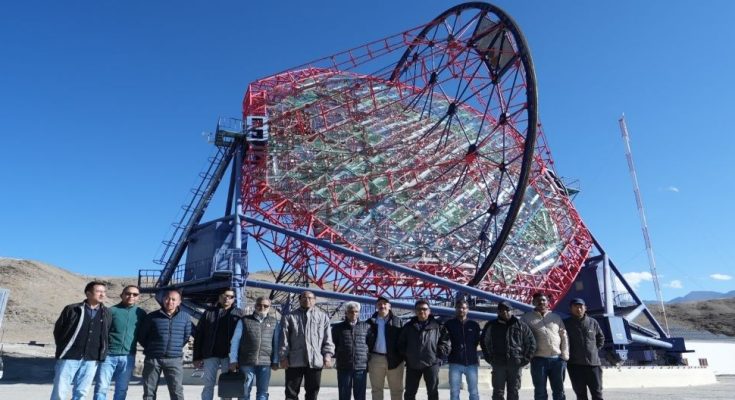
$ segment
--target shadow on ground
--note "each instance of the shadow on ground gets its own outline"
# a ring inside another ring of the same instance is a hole
[[[32,384],[53,384],[55,359],[51,358],[44,358],[25,356],[19,356],[3,355],[4,370],[3,377],[0,383],[15,384],[23,383]]]

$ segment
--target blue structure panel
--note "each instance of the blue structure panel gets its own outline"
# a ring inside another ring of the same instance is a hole
[[[209,278],[214,270],[221,268],[228,270],[227,259],[217,258],[216,255],[221,253],[225,249],[230,247],[229,244],[232,240],[232,221],[223,221],[219,220],[203,224],[196,227],[189,237],[189,244],[187,249],[186,266],[184,277],[184,281],[189,281]],[[216,259],[220,260],[218,264],[226,264],[212,266]]]

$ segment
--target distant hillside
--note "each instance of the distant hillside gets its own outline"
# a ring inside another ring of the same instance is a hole
[[[36,341],[44,343],[53,342],[53,325],[65,305],[85,300],[84,287],[90,280],[99,280],[107,283],[108,304],[115,304],[120,300],[119,295],[125,285],[137,283],[137,278],[108,278],[100,276],[84,276],[75,274],[55,266],[36,261],[7,258],[0,258],[0,287],[10,289],[10,294],[3,324],[3,340],[9,342],[18,341],[23,342]]]
[[[684,296],[677,297],[667,302],[667,303],[672,304],[691,302],[703,301],[710,300],[731,298],[735,298],[735,290],[726,293],[722,293],[713,291],[693,291]]]
[[[85,284],[92,280],[99,280],[107,283],[107,306],[120,302],[120,294],[124,285],[137,284],[137,277],[121,277],[87,276],[79,275],[61,268],[38,261],[0,257],[0,288],[10,289],[10,294],[0,333],[4,342],[23,342],[36,341],[42,343],[53,343],[53,325],[65,305],[82,301],[85,297],[83,291]],[[144,294],[139,303],[145,309],[149,311],[160,307],[153,296]],[[266,295],[269,291],[260,289],[248,288],[247,297],[251,300],[260,295]],[[270,274],[258,272],[251,273],[252,279],[267,280],[274,280]]]
[[[720,334],[730,336],[735,336],[735,297],[711,300],[696,302],[677,303],[667,305],[666,309],[669,325],[691,330],[707,331],[716,334]],[[658,306],[652,303],[649,308],[656,317],[659,322],[663,325],[663,319]]]

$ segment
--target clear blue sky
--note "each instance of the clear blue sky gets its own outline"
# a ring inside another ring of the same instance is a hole
[[[151,261],[212,149],[199,134],[213,129],[219,116],[240,117],[242,95],[250,81],[426,22],[457,2],[431,1],[51,1],[28,1],[4,2],[0,7],[0,256],[37,259],[84,274],[136,276],[138,268],[153,268]],[[649,271],[617,119],[625,111],[665,299],[696,290],[735,290],[732,253],[735,183],[731,161],[735,148],[732,114],[735,107],[735,46],[735,2],[627,1],[497,1],[520,25],[531,47],[539,84],[540,114],[560,175],[579,180],[582,191],[575,203],[587,225],[625,273]],[[653,298],[652,283],[642,280],[639,291],[644,298]]]

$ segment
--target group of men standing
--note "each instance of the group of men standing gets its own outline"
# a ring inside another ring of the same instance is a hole
[[[497,320],[488,323],[482,332],[478,323],[468,318],[469,306],[465,300],[457,301],[455,317],[442,324],[433,316],[428,302],[420,300],[415,303],[415,316],[405,323],[391,311],[390,299],[377,298],[375,314],[365,320],[360,320],[360,303],[346,302],[344,321],[332,326],[328,315],[316,307],[315,294],[307,290],[299,296],[299,308],[277,320],[270,313],[271,301],[265,297],[257,297],[252,315],[246,315],[235,305],[235,291],[228,288],[219,295],[217,304],[202,315],[194,332],[194,365],[203,371],[202,400],[213,399],[218,371],[242,371],[245,375],[246,398],[250,398],[251,387],[256,386],[256,400],[267,400],[271,371],[285,368],[285,399],[297,400],[303,382],[306,400],[316,400],[320,389],[322,369],[334,366],[338,372],[339,400],[365,400],[368,375],[371,383],[372,400],[382,400],[386,380],[392,400],[415,400],[420,381],[424,380],[429,400],[438,400],[439,369],[445,359],[449,362],[450,400],[459,400],[462,375],[466,379],[470,400],[478,400],[478,344],[486,361],[492,365],[493,399],[517,399],[521,381],[521,369],[530,362],[535,399],[547,399],[546,382],[551,382],[553,400],[564,399],[563,380],[567,369],[578,399],[586,399],[588,387],[594,399],[602,399],[601,369],[598,351],[605,341],[597,321],[586,316],[584,300],[574,299],[570,305],[571,317],[565,320],[549,310],[548,298],[541,293],[532,297],[535,309],[519,317],[513,316],[511,303],[499,302]],[[51,399],[84,398],[94,380],[94,400],[106,399],[111,380],[115,381],[114,400],[124,399],[134,366],[137,343],[142,345],[145,357],[143,372],[144,400],[155,399],[160,373],[164,373],[171,399],[183,399],[183,349],[192,333],[191,316],[180,308],[181,294],[173,289],[165,293],[160,309],[147,314],[136,305],[141,290],[135,285],[125,286],[119,303],[107,309],[102,303],[106,294],[105,283],[94,281],[85,286],[85,301],[65,306],[55,325],[54,334],[57,347],[54,383]]]
[[[54,326],[54,336],[56,344],[56,358],[54,382],[50,400],[66,400],[71,391],[72,399],[84,399],[94,381],[94,400],[105,400],[111,381],[115,381],[113,400],[126,399],[128,386],[135,366],[135,358],[138,342],[143,346],[145,358],[143,372],[144,400],[155,399],[160,373],[164,372],[171,399],[183,399],[183,349],[192,332],[190,315],[180,309],[181,294],[174,290],[164,293],[161,309],[146,314],[137,304],[141,290],[135,285],[128,285],[122,290],[120,303],[108,308],[103,305],[106,294],[106,283],[93,281],[84,286],[85,300],[65,307]]]
[[[519,318],[512,314],[512,305],[506,301],[501,301],[498,306],[498,318],[488,323],[483,334],[482,347],[484,358],[492,367],[493,400],[503,399],[506,390],[508,400],[518,399],[518,392],[521,386],[521,369],[530,363],[530,368],[534,389],[534,400],[548,399],[547,380],[551,387],[553,400],[565,400],[564,377],[567,370],[577,399],[586,400],[588,388],[593,400],[602,400],[602,372],[598,353],[604,344],[605,338],[597,321],[586,316],[586,306],[584,300],[579,298],[572,299],[570,306],[571,317],[563,320],[558,314],[551,312],[547,295],[538,293],[533,296],[534,309],[524,314]]]
[[[558,314],[551,312],[547,296],[540,293],[533,296],[534,309],[518,317],[514,315],[511,303],[502,300],[498,306],[498,319],[487,323],[482,332],[478,323],[468,318],[469,306],[466,300],[459,300],[455,305],[455,317],[441,324],[432,314],[429,303],[421,299],[415,303],[415,316],[404,324],[390,310],[390,301],[382,297],[378,299],[375,314],[366,321],[359,321],[360,303],[345,303],[345,320],[332,329],[336,352],[340,400],[364,400],[366,388],[365,376],[369,375],[371,381],[373,400],[383,400],[384,377],[388,377],[391,400],[415,400],[421,378],[425,382],[428,400],[438,400],[439,369],[444,360],[448,360],[450,400],[459,400],[462,376],[466,379],[470,400],[479,400],[478,381],[479,361],[477,347],[481,347],[484,358],[492,367],[493,400],[517,399],[521,383],[521,369],[529,364],[534,387],[534,400],[548,399],[547,382],[551,385],[553,400],[565,400],[563,384],[567,370],[577,399],[587,399],[589,389],[592,399],[602,400],[602,372],[598,353],[604,344],[605,338],[596,320],[586,316],[585,301],[577,297],[571,301],[569,318],[563,320]]]

